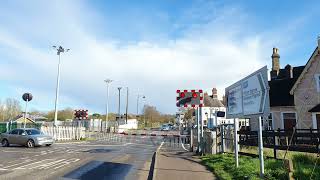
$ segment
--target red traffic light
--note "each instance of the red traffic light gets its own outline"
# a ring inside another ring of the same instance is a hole
[[[193,92],[195,93],[192,93],[192,97],[195,98],[197,98],[198,94],[197,96],[197,93]]]
[[[181,98],[184,98],[185,97],[185,93],[183,92],[181,92],[180,95]]]

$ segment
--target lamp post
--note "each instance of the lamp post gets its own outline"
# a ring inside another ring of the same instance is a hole
[[[118,104],[118,117],[119,119],[121,115],[120,112],[121,98],[121,91],[122,87],[118,87],[119,95],[118,99],[119,97]]]
[[[107,127],[108,120],[109,108],[109,87],[110,83],[114,80],[109,79],[105,79],[107,80],[103,80],[107,83],[107,97],[106,112],[106,129]]]
[[[57,105],[58,107],[59,94],[60,78],[60,67],[61,53],[67,52],[71,49],[65,49],[61,46],[57,47],[58,46],[52,46],[56,51],[57,49],[57,55],[59,56],[58,67],[57,82],[56,86],[56,90],[55,107],[54,124],[56,127],[57,125],[57,121],[58,109]]]
[[[129,89],[127,86],[127,90],[126,103],[126,125],[128,122],[128,108],[129,94]]]
[[[146,125],[146,118],[144,113],[144,128]],[[144,100],[144,107],[145,105],[145,98],[147,97],[143,96],[142,97]]]
[[[135,114],[139,115],[139,98],[142,97],[140,98],[145,98],[145,96],[143,95],[140,96],[140,94],[138,94],[137,99],[137,113]]]

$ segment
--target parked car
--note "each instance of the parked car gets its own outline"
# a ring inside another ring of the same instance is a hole
[[[167,131],[171,130],[171,126],[168,124],[163,124],[162,126],[161,124],[160,130],[163,131]]]
[[[40,130],[32,128],[17,128],[19,129],[14,129],[6,133],[2,133],[0,136],[0,139],[2,146],[6,147],[11,145],[9,144],[15,144],[27,146],[27,147],[32,148],[32,147],[45,145],[48,146],[53,145],[54,141],[53,137],[48,135],[43,134]]]

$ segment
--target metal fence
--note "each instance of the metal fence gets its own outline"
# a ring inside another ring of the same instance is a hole
[[[24,128],[24,123],[10,122],[1,122],[0,125],[0,133],[4,133],[9,131],[13,129],[20,128]],[[33,128],[40,129],[42,125],[42,123],[27,123],[26,126],[26,128]]]

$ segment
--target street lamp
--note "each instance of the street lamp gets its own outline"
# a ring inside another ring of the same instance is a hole
[[[118,118],[120,118],[120,106],[121,100],[120,102],[121,98],[120,100],[121,92],[121,88],[123,87],[118,87],[119,95],[118,109]]]
[[[103,80],[107,83],[107,98],[106,113],[106,129],[107,127],[108,120],[109,108],[109,84],[114,80],[109,79],[105,79],[107,80]]]
[[[140,93],[139,95],[138,93],[137,100],[137,115],[139,115],[139,98],[142,97],[140,98],[145,98],[145,96],[144,95],[140,96]]]
[[[144,128],[146,125],[146,118],[144,113]],[[144,100],[144,107],[145,105],[145,98],[147,97],[143,96],[142,97]]]
[[[71,49],[65,49],[61,46],[57,47],[58,46],[52,46],[56,51],[57,49],[57,55],[59,56],[58,69],[57,81],[56,90],[55,107],[54,124],[56,127],[57,125],[58,106],[57,108],[58,105],[59,95],[60,77],[60,62],[61,56],[60,58],[61,53],[67,52]]]

